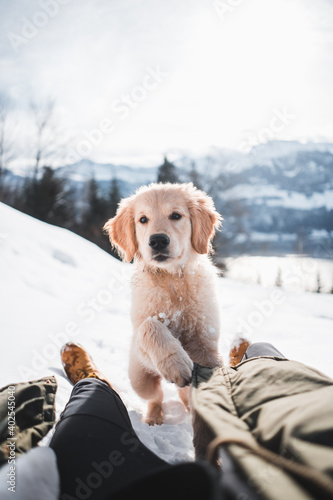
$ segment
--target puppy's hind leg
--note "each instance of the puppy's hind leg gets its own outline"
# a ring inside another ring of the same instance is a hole
[[[161,425],[163,422],[163,413],[162,409],[163,395],[161,384],[161,377],[157,373],[146,371],[142,365],[138,365],[134,366],[132,365],[129,372],[132,387],[141,398],[148,400],[148,407],[146,417],[142,420],[150,425]]]
[[[163,421],[163,414],[162,407],[163,397],[163,393],[161,385],[161,377],[156,374],[147,373],[146,380],[146,387],[145,391],[147,395],[146,399],[148,399],[148,407],[146,416],[143,421],[149,425],[162,425]]]
[[[190,410],[189,391],[189,387],[185,386],[186,387],[178,388],[178,393],[181,400],[184,405],[186,410],[189,412]]]
[[[162,408],[162,400],[150,400],[148,403],[148,407],[146,417],[142,420],[146,423],[151,426],[156,425],[162,425],[164,416]]]

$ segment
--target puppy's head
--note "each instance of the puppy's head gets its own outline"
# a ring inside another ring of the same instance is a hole
[[[190,184],[154,184],[139,189],[136,194],[121,201],[116,216],[108,221],[103,228],[108,232],[112,245],[116,247],[125,261],[129,262],[135,257],[154,267],[167,269],[171,270],[187,262],[191,254],[208,254],[211,248],[211,241],[222,220],[221,216],[216,212],[213,201],[209,196]]]

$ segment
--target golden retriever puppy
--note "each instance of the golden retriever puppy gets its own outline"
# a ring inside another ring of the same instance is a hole
[[[215,288],[216,284],[216,270],[208,256],[211,249],[211,241],[221,222],[221,216],[216,212],[213,201],[209,196],[190,184],[153,184],[139,189],[136,194],[121,201],[116,216],[108,221],[105,226],[111,242],[127,262],[134,260],[135,269],[132,290],[132,320],[134,332],[131,347],[129,373],[132,386],[139,395],[148,401],[148,411],[145,421],[151,425],[163,423],[161,376],[179,386],[181,399],[187,405],[186,385],[191,381],[193,362],[210,367],[220,365],[221,361],[218,351],[218,340],[220,327],[219,312]]]

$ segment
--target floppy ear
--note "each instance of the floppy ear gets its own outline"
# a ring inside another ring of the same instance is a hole
[[[202,191],[198,190],[191,184],[189,188],[191,192],[190,195],[189,209],[191,217],[192,229],[192,245],[195,251],[200,254],[208,254],[211,250],[211,242],[216,232],[221,226],[222,217],[216,210],[212,198]]]
[[[116,216],[108,221],[104,226],[104,231],[108,234],[111,243],[117,250],[124,261],[131,262],[134,257],[137,250],[137,246],[133,210],[132,204],[130,199],[123,199],[118,208]]]

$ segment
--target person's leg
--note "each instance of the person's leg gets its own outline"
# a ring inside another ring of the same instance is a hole
[[[61,500],[76,498],[86,498],[92,500],[100,500],[109,498],[112,493],[131,481],[149,472],[165,469],[171,466],[158,457],[144,446],[135,433],[130,421],[127,410],[118,394],[106,383],[94,378],[86,378],[77,383],[73,389],[71,397],[58,423],[50,445],[56,453],[61,482]]]
[[[252,358],[257,357],[261,357],[270,356],[274,357],[285,358],[285,356],[276,349],[272,344],[264,342],[258,342],[250,345],[247,349],[242,359],[242,361]]]

